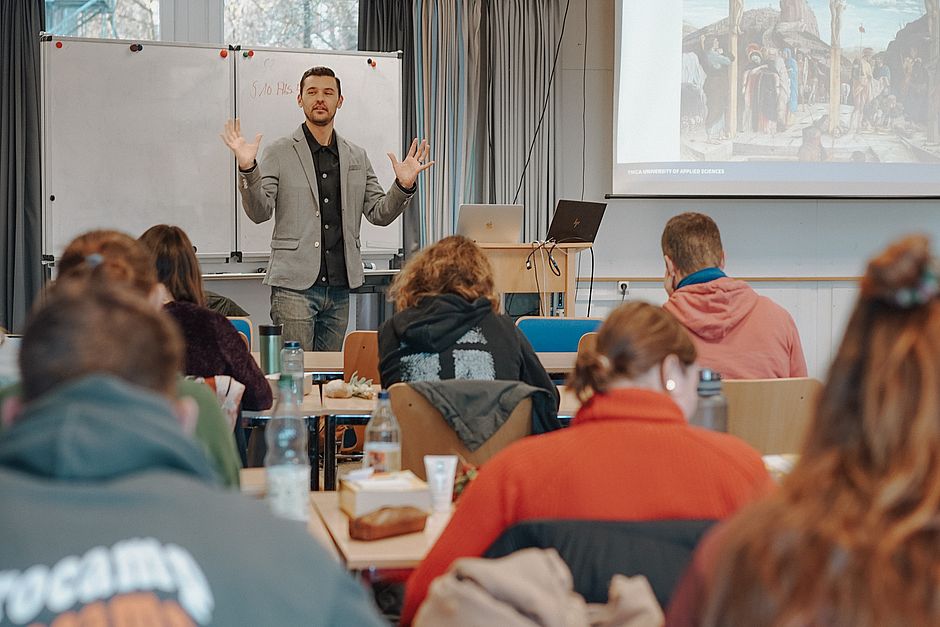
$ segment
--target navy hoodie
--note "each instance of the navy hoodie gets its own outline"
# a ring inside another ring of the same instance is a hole
[[[111,377],[96,375],[70,383],[27,405],[14,426],[0,434],[0,534],[0,625],[48,625],[60,618],[63,624],[162,625],[383,625],[360,586],[325,553],[301,524],[275,519],[261,502],[215,487],[211,467],[200,447],[182,432],[167,400]]]

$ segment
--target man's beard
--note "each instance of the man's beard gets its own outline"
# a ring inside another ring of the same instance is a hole
[[[312,124],[316,126],[327,126],[332,123],[336,115],[335,111],[327,119],[323,120],[318,120],[311,117],[311,114],[305,113],[306,119]]]

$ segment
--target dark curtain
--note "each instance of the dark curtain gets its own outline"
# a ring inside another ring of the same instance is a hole
[[[39,34],[44,28],[44,0],[3,0],[0,4],[0,244],[0,294],[2,301],[0,324],[12,331],[21,331],[28,311],[42,284],[41,250],[40,125],[40,65]]]
[[[406,150],[415,136],[416,116],[414,45],[413,8],[411,0],[360,0],[359,11],[358,48],[362,51],[389,52],[402,51],[402,109],[404,116],[403,125],[402,151]],[[415,201],[406,211],[403,217],[403,246],[406,259],[420,248],[420,223],[419,206]]]

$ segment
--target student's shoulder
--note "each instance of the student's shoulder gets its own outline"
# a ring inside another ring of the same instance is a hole
[[[739,438],[730,434],[716,432],[694,426],[690,426],[687,431],[698,444],[707,448],[715,457],[744,475],[759,481],[764,481],[768,476],[761,454],[751,446]]]

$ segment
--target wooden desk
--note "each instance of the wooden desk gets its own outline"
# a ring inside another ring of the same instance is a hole
[[[537,357],[548,374],[562,374],[566,375],[572,372],[574,369],[577,357],[577,352],[537,352]]]
[[[342,351],[326,352],[305,351],[304,356],[304,370],[307,372],[313,372],[321,374],[337,374],[342,375],[343,371],[343,355]],[[260,352],[251,352],[252,356],[260,366]]]
[[[435,513],[428,517],[424,531],[373,541],[358,541],[350,538],[348,532],[348,516],[339,509],[339,498],[337,492],[320,492],[311,494],[313,505],[335,545],[348,570],[357,571],[376,569],[415,568],[426,555],[450,520],[451,512]]]
[[[308,531],[328,553],[337,563],[342,561],[340,554],[330,534],[327,530],[319,514],[311,502],[307,527]],[[240,470],[240,484],[242,493],[249,496],[260,499],[264,498],[266,490],[265,468],[249,468]],[[312,468],[312,472],[318,472],[316,468]]]
[[[575,315],[576,290],[577,286],[577,253],[592,247],[589,243],[572,243],[549,245],[533,254],[533,246],[529,244],[497,244],[478,243],[493,267],[494,285],[497,292],[501,294],[514,293],[540,293],[543,301],[543,311],[548,312],[550,303],[549,294],[560,292],[565,293],[565,313],[569,318]],[[548,261],[548,250],[557,264],[558,275],[554,274]],[[526,268],[527,259],[531,260],[531,269]]]

